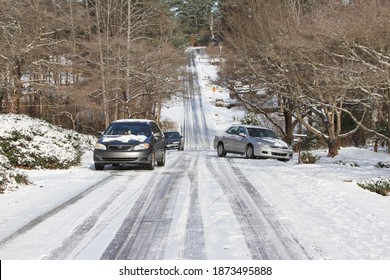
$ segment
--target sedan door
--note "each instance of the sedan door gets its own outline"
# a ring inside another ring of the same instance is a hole
[[[245,152],[246,146],[248,143],[247,137],[248,133],[245,127],[241,127],[241,126],[237,129],[236,133],[233,138],[233,144],[232,142],[233,148],[233,152],[238,153],[244,154]]]
[[[222,140],[225,150],[230,152],[234,151],[235,139],[236,133],[238,129],[238,127],[236,126],[232,126],[234,127],[230,127],[228,130],[227,129],[223,135]]]

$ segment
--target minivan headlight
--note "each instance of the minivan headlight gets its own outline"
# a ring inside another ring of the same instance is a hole
[[[95,149],[100,150],[106,150],[106,146],[100,143],[96,143],[95,148]]]
[[[144,150],[149,148],[151,146],[147,143],[144,143],[134,146],[134,150]]]

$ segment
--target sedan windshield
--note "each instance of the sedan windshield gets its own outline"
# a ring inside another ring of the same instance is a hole
[[[177,132],[166,132],[164,133],[165,137],[170,138],[180,138],[180,134]]]
[[[141,123],[113,123],[106,131],[103,135],[137,135],[150,136],[150,132],[149,127],[147,124]]]
[[[277,136],[272,131],[267,129],[251,128],[247,128],[249,135],[249,136],[253,137],[264,138],[266,137],[271,138],[277,138]]]

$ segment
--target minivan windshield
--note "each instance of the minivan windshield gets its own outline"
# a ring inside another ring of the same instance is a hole
[[[265,138],[263,137],[273,138],[277,138],[277,137],[273,131],[267,129],[251,128],[247,128],[249,135],[249,136],[254,137]]]
[[[136,123],[138,122],[132,123],[124,123],[120,122],[118,123],[112,123],[109,127],[104,133],[103,135],[140,135],[148,137],[150,136],[150,129],[148,124],[144,123]]]

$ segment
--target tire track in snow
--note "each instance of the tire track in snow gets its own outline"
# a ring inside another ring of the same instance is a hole
[[[184,100],[184,109],[186,113],[184,122],[186,142],[186,149],[191,150],[209,150],[211,145],[210,137],[206,119],[203,108],[201,92],[200,91],[199,79],[197,75],[196,67],[195,62],[193,54],[191,57],[188,57],[188,69],[191,69],[188,72],[189,78],[188,76],[186,87],[187,96]]]
[[[199,192],[198,169],[197,167],[199,159],[199,155],[196,156],[188,174],[190,181],[189,199],[190,198],[188,213],[189,213],[187,218],[186,225],[185,246],[181,257],[184,259],[206,259],[205,249],[204,230],[204,226],[199,203]]]
[[[300,258],[300,256],[306,259],[311,259],[313,258],[300,243],[299,240],[289,233],[281,223],[279,219],[276,216],[271,207],[264,199],[242,172],[240,168],[235,164],[232,158],[228,158],[227,161],[229,162],[230,166],[239,180],[248,193],[253,199],[258,208],[261,209],[267,221],[278,236],[278,237],[282,242],[285,248],[289,251],[289,255],[292,257],[296,257]]]
[[[81,243],[85,243],[89,241],[99,233],[118,213],[123,206],[124,208],[123,203],[120,204],[119,209],[115,209],[110,213],[108,213],[106,218],[101,222],[101,218],[111,205],[115,201],[124,193],[128,186],[136,177],[125,176],[129,178],[126,184],[121,186],[104,201],[98,208],[93,211],[93,213],[86,218],[83,223],[76,227],[74,231],[63,241],[63,245],[57,248],[50,253],[51,254],[44,259],[52,260],[59,259],[64,259],[70,255],[77,255],[78,252],[73,252]],[[129,197],[135,194],[133,192],[126,197]]]
[[[151,196],[154,198],[153,188],[156,188],[156,182],[159,177],[158,175],[154,175],[147,181],[143,189],[144,189],[120,227],[114,238],[104,252],[101,257],[101,259],[109,260],[118,259],[129,259],[129,250],[132,250],[131,245],[134,244],[134,240],[137,232],[134,231],[134,229],[139,232],[138,228],[141,227],[142,219],[138,218],[145,215],[143,208],[152,202],[147,198]]]
[[[306,259],[310,258],[305,251],[299,244],[282,225],[273,211],[241,171],[228,159],[221,160],[208,157],[206,160],[206,164],[210,172],[216,179],[228,199],[233,211],[236,216],[241,228],[249,250],[253,259],[266,259],[270,260],[283,259]]]
[[[183,153],[180,160],[175,160],[168,168],[176,171],[172,172],[164,171],[151,177],[144,187],[143,191],[126,217],[117,233],[102,255],[101,259],[111,260],[116,259],[163,259],[168,236],[173,217],[174,209],[178,195],[180,186],[178,184],[180,178],[184,176],[190,165],[190,161],[183,157],[188,157],[188,154]]]
[[[299,200],[299,205],[293,202],[295,197],[304,196],[311,197],[310,192],[315,192],[317,197],[322,193],[317,191],[321,186],[324,179],[320,177],[308,177],[301,169],[300,171],[287,165],[283,165],[283,167],[278,167],[278,171],[290,178],[292,178],[291,182],[295,182],[295,178],[300,178],[301,180],[310,181],[308,189],[295,188],[287,181],[283,186],[287,189],[277,196],[279,196],[278,200],[285,204],[284,208],[288,207],[289,213],[293,213],[294,227],[298,226],[305,228],[299,230],[299,239],[306,249],[314,259],[339,259],[343,260],[351,258],[349,255],[344,253],[345,249],[339,247],[331,238],[328,231],[317,230],[325,226],[318,224],[315,220],[307,219],[306,215],[302,215],[302,211],[309,211],[313,213],[319,213],[318,216],[326,223],[335,223],[338,221],[326,218],[330,212],[327,208],[324,213],[320,205],[316,205],[316,202],[309,199],[310,203],[301,198]],[[273,171],[270,173],[266,173],[261,176],[268,184],[263,188],[279,189],[281,178],[272,177]],[[334,201],[334,199],[323,195],[319,199],[320,201],[324,201],[328,200],[330,206]],[[315,233],[315,238],[314,240],[306,234],[309,232],[311,233]],[[344,224],[348,225],[348,220],[346,220]],[[310,229],[317,229],[314,231]],[[228,159],[232,161],[234,159]]]
[[[196,95],[198,98],[198,108],[194,108],[194,110],[201,113],[201,122],[203,130],[203,134],[201,131],[200,135],[202,135],[203,141],[203,145],[202,150],[209,150],[211,146],[211,140],[209,131],[205,115],[205,111],[203,109],[203,103],[202,96],[200,88],[199,78],[197,74],[196,75],[194,79],[194,83],[196,84]],[[193,55],[192,60],[192,64],[195,69],[196,69],[196,65],[195,58]],[[197,69],[194,73],[198,73]],[[194,91],[195,93],[195,88]]]
[[[74,204],[83,198],[96,189],[106,184],[115,178],[114,175],[110,175],[95,183],[82,192],[71,198],[58,206],[47,212],[37,217],[30,221],[30,222],[13,233],[0,241],[0,248],[5,244],[11,241],[19,236],[24,234],[43,222],[49,218],[55,215],[66,208]]]

